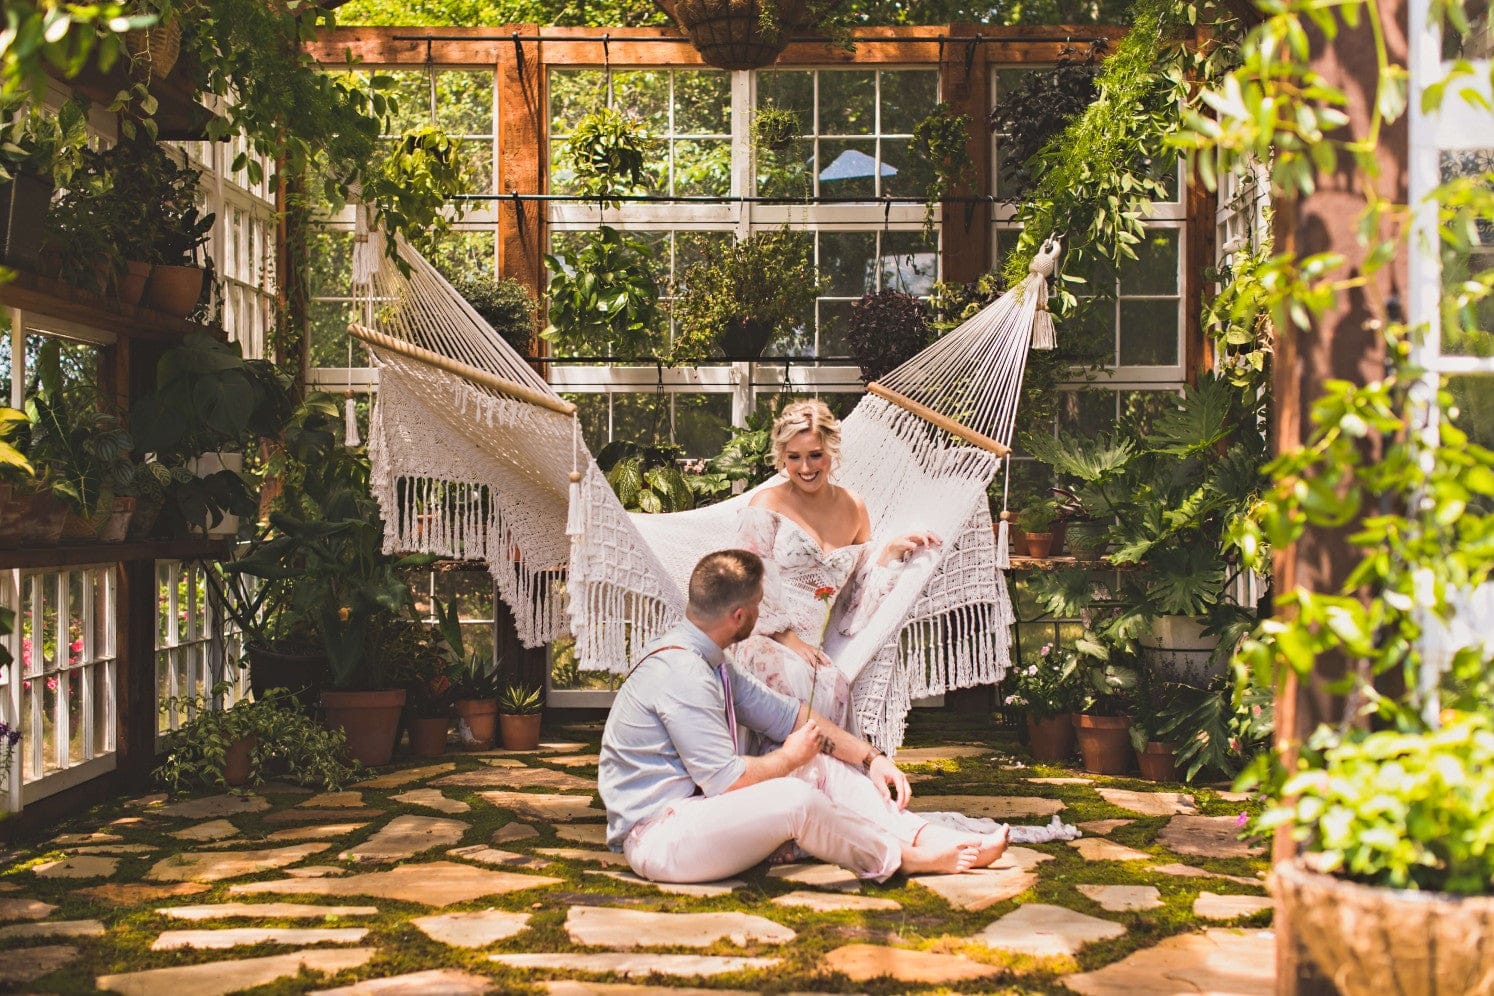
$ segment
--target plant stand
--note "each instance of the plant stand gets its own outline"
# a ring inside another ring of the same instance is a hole
[[[503,749],[514,750],[533,750],[538,746],[540,737],[541,717],[539,713],[521,715],[499,714],[499,720]]]
[[[388,763],[392,757],[400,719],[406,696],[404,689],[373,691],[322,691],[321,699],[326,725],[332,729],[342,729],[347,735],[348,753],[351,758],[369,766],[380,766]]]
[[[1343,996],[1378,996],[1385,993],[1413,996],[1494,992],[1494,945],[1487,940],[1494,935],[1494,899],[1368,886],[1310,870],[1302,859],[1276,864],[1271,875],[1271,891],[1293,925],[1293,935]]]
[[[1086,771],[1099,774],[1125,774],[1133,767],[1134,754],[1129,738],[1130,716],[1100,716],[1085,714],[1074,714],[1073,721]]]
[[[443,755],[446,751],[450,722],[450,717],[411,717],[406,721],[412,755],[419,757],[430,757]]]
[[[1072,714],[1065,713],[1053,717],[1040,719],[1029,714],[1026,721],[1029,737],[1029,745],[1034,761],[1060,761],[1072,756],[1075,748],[1075,731]]]
[[[458,731],[463,745],[475,749],[485,749],[493,747],[497,734],[497,699],[460,699],[455,702],[454,707],[458,722]]]

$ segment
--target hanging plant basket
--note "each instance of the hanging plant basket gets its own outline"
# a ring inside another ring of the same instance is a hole
[[[805,0],[655,0],[655,4],[667,14],[690,40],[706,64],[726,70],[754,69],[773,64],[795,33],[815,25],[838,4],[834,3],[812,3]],[[764,19],[761,7],[765,2],[776,6],[777,31],[764,32]]]
[[[177,61],[180,53],[181,35],[180,23],[175,17],[144,29],[128,31],[125,35],[125,45],[131,57],[152,82],[162,80],[169,76]]]

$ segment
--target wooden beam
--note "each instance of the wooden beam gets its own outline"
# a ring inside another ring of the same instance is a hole
[[[867,392],[890,402],[924,419],[939,428],[980,448],[985,449],[1001,457],[1006,457],[1011,452],[1009,447],[983,434],[970,429],[902,394],[887,388],[875,381],[867,384]]]

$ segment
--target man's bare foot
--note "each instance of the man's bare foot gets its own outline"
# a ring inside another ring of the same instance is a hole
[[[963,872],[971,868],[978,855],[978,848],[969,844],[962,843],[944,847],[903,845],[900,870],[908,874],[935,873],[951,874]]]
[[[1010,829],[1009,825],[1002,825],[996,832],[979,836],[976,840],[977,856],[972,866],[976,868],[984,868],[992,864],[1004,854],[1009,843]]]

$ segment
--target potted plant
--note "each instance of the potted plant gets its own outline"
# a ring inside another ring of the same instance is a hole
[[[55,115],[30,104],[20,91],[0,101],[0,263],[34,269],[40,258],[48,210],[56,185],[68,186],[86,143],[86,115],[80,101],[68,100]]]
[[[405,722],[412,755],[419,757],[438,756],[445,753],[450,729],[456,684],[453,678],[457,668],[439,643],[439,635],[430,634],[410,666],[411,679],[407,689]]]
[[[456,683],[454,710],[458,723],[458,735],[463,745],[476,749],[492,748],[498,734],[498,713],[499,679],[495,661],[488,660],[474,651],[465,658],[464,665]]]
[[[695,507],[695,495],[680,467],[680,449],[670,444],[647,446],[627,440],[615,440],[605,446],[597,456],[597,464],[626,510],[652,513],[684,511]]]
[[[545,254],[545,265],[550,274],[547,295],[550,322],[541,337],[577,355],[606,355],[624,358],[652,355],[665,322],[658,305],[660,291],[654,279],[648,250],[642,243],[604,224],[587,244],[570,255]]]
[[[1039,662],[1014,669],[1010,686],[1012,690],[1005,700],[1005,705],[1025,708],[1030,751],[1036,761],[1060,761],[1072,755],[1076,743],[1072,713],[1082,702],[1084,673],[1080,666],[1078,655],[1072,650],[1055,651],[1053,643],[1046,643],[1039,649]]]
[[[846,335],[847,348],[852,358],[859,366],[863,383],[871,383],[906,362],[934,341],[935,333],[929,323],[925,306],[915,297],[895,290],[885,290],[872,294],[868,294],[852,304]]]
[[[646,189],[646,159],[652,144],[645,129],[637,119],[605,104],[583,116],[577,123],[561,150],[560,161],[568,169],[577,193],[596,200],[603,206],[616,206],[618,197],[638,194]],[[564,181],[563,175],[556,180]]]
[[[812,242],[800,231],[759,232],[689,267],[670,309],[678,328],[670,358],[676,363],[700,361],[716,348],[730,359],[755,359],[775,337],[791,338],[812,321],[813,308],[823,283],[813,264]]]
[[[843,0],[654,0],[688,37],[706,64],[728,70],[756,69],[773,63],[782,52],[793,34],[818,27],[843,4]]]
[[[449,266],[441,266],[438,259],[437,264],[443,275],[481,318],[520,356],[532,356],[535,349],[537,303],[527,287],[518,281],[507,278],[495,278],[481,272],[476,273],[460,272]]]
[[[915,165],[915,173],[921,181],[925,195],[924,236],[930,240],[934,231],[934,209],[941,201],[974,182],[975,166],[969,151],[971,139],[969,116],[956,112],[948,103],[940,101],[925,117],[915,124],[910,151]]]
[[[503,748],[510,750],[533,750],[539,745],[543,696],[542,688],[511,684],[505,687],[498,698],[498,712]]]
[[[1134,700],[1141,678],[1139,667],[1123,653],[1098,642],[1094,633],[1087,632],[1075,645],[1082,658],[1079,665],[1085,687],[1080,711],[1074,713],[1073,720],[1085,770],[1101,774],[1124,774],[1132,768],[1134,759],[1129,736]]]
[[[262,784],[267,771],[331,791],[339,790],[355,774],[356,768],[345,763],[346,741],[341,732],[320,726],[298,709],[282,689],[253,700],[242,700],[225,710],[219,704],[226,689],[219,685],[210,700],[199,697],[189,704],[190,720],[165,737],[165,758],[152,775],[172,793],[192,788],[218,788]],[[162,709],[179,708],[174,700],[163,704]]]
[[[1053,528],[1057,515],[1057,505],[1050,499],[1036,499],[1019,511],[1016,520],[1017,527],[1024,534],[1028,555],[1037,558],[1045,558],[1050,555],[1054,539]]]
[[[807,197],[812,191],[812,157],[805,148],[804,138],[808,130],[799,114],[790,109],[764,103],[754,111],[751,127],[758,195],[769,197]]]

